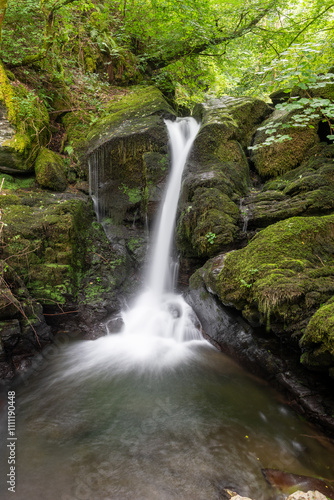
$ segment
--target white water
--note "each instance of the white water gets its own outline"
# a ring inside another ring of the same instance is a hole
[[[182,176],[186,160],[194,140],[199,130],[200,126],[192,117],[171,122],[166,120],[166,124],[170,139],[172,166],[170,177],[161,213],[155,244],[155,250],[150,274],[149,283],[151,290],[159,296],[161,296],[170,277],[169,272],[169,258],[174,229],[176,212],[180,193]]]
[[[108,335],[95,341],[84,342],[69,349],[64,360],[65,364],[63,372],[66,376],[84,372],[87,376],[93,371],[99,371],[101,376],[136,370],[158,371],[165,368],[174,368],[178,363],[198,357],[197,344],[204,344],[209,347],[209,343],[202,338],[200,322],[192,309],[179,294],[175,294],[167,288],[173,281],[174,266],[170,264],[170,252],[173,240],[176,213],[181,186],[182,176],[187,157],[200,126],[193,118],[184,118],[173,122],[166,120],[166,125],[169,133],[171,154],[171,171],[154,240],[152,263],[147,279],[147,288],[139,296],[131,308],[121,313],[124,324],[121,332]],[[95,175],[91,173],[92,180]]]

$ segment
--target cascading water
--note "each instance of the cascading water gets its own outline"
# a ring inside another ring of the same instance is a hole
[[[139,296],[133,308],[127,312],[123,314],[124,326],[123,335],[139,335],[141,344],[145,340],[152,343],[152,336],[166,339],[170,343],[197,340],[203,340],[200,330],[199,322],[191,308],[180,295],[173,294],[172,290],[168,290],[173,281],[172,270],[174,266],[170,265],[169,258],[173,237],[176,213],[181,186],[182,175],[187,157],[193,142],[201,126],[192,117],[175,121],[166,121],[170,139],[172,159],[172,163],[170,178],[166,191],[159,220],[158,229],[155,236],[153,256],[147,279],[147,290]]]
[[[6,410],[2,414],[0,452],[0,498],[5,500],[110,500],[212,500],[225,497],[224,488],[235,490],[241,495],[260,500],[281,500],[283,496],[266,484],[261,468],[279,469],[296,474],[320,476],[334,479],[334,447],[327,438],[298,418],[264,382],[248,375],[237,365],[202,339],[196,316],[180,295],[174,295],[169,287],[168,261],[183,165],[191,144],[191,140],[198,125],[188,120],[168,124],[171,135],[186,146],[181,153],[173,149],[172,175],[179,178],[170,182],[162,211],[154,248],[154,255],[147,279],[147,289],[140,295],[132,308],[123,313],[124,327],[120,333],[107,335],[95,341],[80,341],[48,352],[48,365],[26,379],[27,383],[16,386],[17,480],[15,494],[8,490],[6,474],[9,470]],[[91,170],[92,192],[98,207],[98,185],[103,179]]]
[[[201,126],[192,118],[174,121],[166,121],[170,139],[172,166],[170,178],[167,188],[164,202],[162,208],[159,225],[156,238],[154,255],[150,272],[149,285],[153,293],[160,296],[165,289],[169,278],[168,273],[169,257],[173,235],[176,213],[181,185],[182,176],[186,160],[194,140]]]
[[[173,280],[173,266],[170,266],[169,257],[173,239],[175,220],[184,166],[193,142],[201,125],[192,118],[185,118],[166,122],[170,138],[171,154],[171,172],[160,214],[153,246],[152,264],[148,272],[146,289],[140,294],[131,308],[121,313],[124,324],[122,331],[102,338],[90,345],[86,342],[75,355],[80,357],[80,362],[71,365],[69,372],[84,371],[94,364],[94,359],[104,360],[103,368],[123,372],[135,369],[155,371],[174,366],[181,361],[196,356],[196,344],[205,344],[208,349],[212,346],[202,337],[200,324],[194,312],[181,295],[174,294],[170,287]],[[98,191],[96,175],[91,167],[91,179],[94,184],[92,191],[95,200]]]

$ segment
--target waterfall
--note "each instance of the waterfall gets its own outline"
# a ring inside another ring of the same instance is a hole
[[[174,122],[167,120],[165,122],[169,133],[171,154],[171,172],[160,217],[157,234],[155,240],[155,247],[149,281],[149,285],[153,292],[160,296],[170,281],[169,268],[169,258],[175,223],[175,219],[181,185],[182,176],[186,160],[194,140],[199,130],[200,126],[193,118],[183,118]]]
[[[104,197],[101,198],[100,193],[100,188],[102,183],[104,179],[105,153],[105,149],[101,147],[94,151],[90,156],[88,164],[89,164],[89,193],[91,197],[93,202],[94,210],[96,214],[98,222],[101,222],[106,213],[105,202]]]
[[[201,125],[192,118],[182,118],[174,122],[166,120],[166,125],[169,133],[171,154],[171,171],[164,198],[154,240],[152,262],[147,281],[147,290],[138,297],[134,307],[122,314],[124,323],[123,334],[128,335],[133,335],[135,331],[142,338],[160,337],[174,340],[179,343],[193,340],[202,340],[199,321],[190,306],[186,303],[181,295],[174,294],[172,290],[168,290],[168,286],[174,282],[175,264],[170,266],[170,252],[174,234],[175,220],[181,186],[182,176],[187,157]]]
[[[183,170],[189,152],[200,126],[193,118],[184,118],[174,122],[166,121],[170,137],[170,144],[172,157],[170,177],[160,212],[159,222],[154,237],[152,264],[147,276],[145,289],[139,295],[132,306],[121,312],[124,327],[117,333],[111,333],[94,341],[87,341],[67,351],[68,357],[64,369],[63,375],[68,376],[91,372],[94,366],[94,372],[99,374],[127,372],[135,370],[141,370],[157,372],[166,368],[170,369],[182,362],[196,358],[199,354],[199,345],[208,349],[213,348],[202,336],[200,323],[195,313],[180,294],[175,294],[171,288],[175,266],[169,266],[169,255],[172,244]],[[90,176],[93,183],[91,191],[94,197],[98,191],[98,184],[101,180],[101,167],[98,163],[100,152],[92,157]],[[94,172],[95,167],[98,173]]]

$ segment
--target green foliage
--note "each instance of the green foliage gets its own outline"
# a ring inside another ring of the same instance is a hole
[[[205,236],[209,244],[213,245],[215,240],[217,236],[216,234],[212,232],[208,232]]]
[[[324,74],[317,74],[317,70],[326,68],[325,61],[321,66],[318,61],[322,59],[324,47],[321,43],[309,42],[302,44],[293,44],[281,54],[281,58],[273,60],[271,65],[258,72],[266,80],[261,84],[269,91],[275,90],[279,85],[287,95],[287,101],[276,105],[276,109],[285,113],[291,113],[290,118],[287,122],[276,121],[274,126],[270,122],[258,130],[264,130],[268,136],[265,141],[250,148],[255,150],[279,142],[292,139],[289,133],[284,134],[284,129],[309,127],[314,129],[314,124],[321,120],[327,122],[330,132],[326,137],[330,140],[334,140],[334,100],[334,92],[333,88],[334,80],[334,75],[331,71]]]
[[[122,192],[128,196],[129,200],[130,203],[135,204],[141,201],[142,197],[141,193],[140,188],[136,187],[135,188],[131,188],[122,183],[120,187],[119,185],[119,188]]]
[[[333,59],[333,46],[330,25],[332,4],[327,0],[309,2],[305,0],[259,0],[219,2],[212,0],[149,0],[137,0],[131,3],[118,0],[107,0],[100,2],[93,0],[16,0],[9,2],[4,24],[2,53],[4,61],[15,66],[23,62],[37,65],[58,79],[73,84],[86,73],[95,74],[111,83],[126,84],[149,79],[170,95],[174,95],[182,105],[203,100],[205,93],[219,95],[224,93],[265,95],[279,87],[298,84],[302,90],[305,83],[302,78],[311,83],[314,76],[328,69]],[[40,89],[42,99],[47,100],[49,95]],[[325,84],[317,79],[316,85]]]

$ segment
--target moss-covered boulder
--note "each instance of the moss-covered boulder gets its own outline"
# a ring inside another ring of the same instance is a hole
[[[255,126],[271,113],[271,109],[262,101],[250,98],[226,98],[212,100],[195,108],[194,114],[203,122],[199,133],[195,140],[192,151],[188,160],[182,189],[180,209],[177,231],[177,244],[183,256],[205,258],[234,247],[243,239],[241,219],[239,211],[239,199],[247,193],[249,185],[249,168],[244,148],[249,142]]]
[[[80,245],[85,234],[87,221],[92,219],[93,215],[88,207],[86,198],[72,199],[73,197],[64,198],[58,194],[51,195],[42,191],[28,192],[16,191],[16,203],[13,195],[5,195],[1,197],[2,219],[5,225],[2,232],[3,240],[1,254],[20,275],[32,296],[44,305],[49,304],[54,305],[73,301],[75,297],[77,280],[83,266],[84,252],[84,244]]]
[[[87,195],[77,192],[62,194],[39,190],[18,190],[13,194],[7,191],[0,198],[0,206],[4,225],[2,233],[3,240],[0,255],[20,276],[30,296],[42,306],[54,309],[55,313],[65,307],[79,311],[79,316],[84,328],[91,328],[100,321],[105,320],[113,313],[121,309],[121,293],[131,293],[137,285],[136,269],[142,265],[142,256],[139,256],[137,246],[142,242],[142,246],[146,249],[146,242],[142,241],[134,228],[128,230],[115,227],[113,232],[108,239],[101,224],[97,223],[91,201]],[[16,305],[8,301],[2,304],[13,313]]]
[[[292,218],[276,223],[258,233],[245,248],[231,252],[221,257],[221,269],[209,268],[205,279],[208,285],[219,297],[223,304],[234,307],[242,311],[242,315],[253,325],[265,325],[292,343],[298,350],[298,341],[312,316],[334,293],[334,215],[319,217],[306,217]]]
[[[278,176],[284,174],[297,167],[307,158],[312,147],[319,142],[319,137],[317,133],[317,125],[320,120],[316,121],[314,120],[309,123],[314,127],[291,127],[284,129],[284,133],[289,135],[291,139],[281,142],[275,141],[270,145],[266,145],[253,150],[251,155],[251,159],[260,175],[265,178]],[[277,129],[279,123],[285,125],[291,122],[292,118],[299,111],[275,111],[273,114],[262,126],[266,126],[273,130]],[[266,130],[259,130],[256,134],[254,140],[254,147],[258,146],[265,142],[268,135]]]
[[[7,173],[21,171],[31,171],[36,157],[39,151],[40,145],[46,141],[49,133],[49,117],[46,109],[43,103],[32,91],[28,91],[23,85],[17,82],[12,83],[8,78],[1,62],[0,63],[0,118],[3,130],[0,136],[0,171]]]
[[[257,98],[245,97],[236,98],[234,97],[225,96],[219,99],[211,99],[202,104],[196,105],[194,112],[194,116],[202,121],[203,127],[207,125],[216,128],[220,130],[220,137],[224,136],[225,140],[238,140],[244,147],[249,146],[255,127],[271,114],[272,110],[265,102]]]
[[[166,101],[160,91],[153,87],[134,87],[118,102],[113,102],[106,108],[104,117],[89,131],[86,144],[88,151],[91,190],[96,202],[96,208],[100,219],[107,218],[112,224],[131,223],[135,220],[143,223],[148,212],[149,203],[156,201],[157,189],[164,181],[167,170],[168,135],[164,121],[164,117],[175,117],[173,110]]]
[[[36,179],[40,187],[49,189],[53,191],[59,191],[61,192],[66,190],[67,186],[66,172],[63,158],[58,154],[45,148],[42,148],[37,158],[35,165],[35,169]]]
[[[311,318],[300,341],[300,346],[304,352],[301,357],[301,362],[310,369],[321,370],[328,369],[332,377],[334,377],[334,300],[332,297],[327,303],[321,306],[318,310]]]
[[[319,143],[308,154],[309,158],[301,164],[301,166],[285,174],[265,183],[260,192],[256,191],[250,194],[244,200],[244,205],[247,212],[249,229],[259,228],[293,216],[310,215],[325,215],[331,213],[334,209],[334,146],[323,143]]]

